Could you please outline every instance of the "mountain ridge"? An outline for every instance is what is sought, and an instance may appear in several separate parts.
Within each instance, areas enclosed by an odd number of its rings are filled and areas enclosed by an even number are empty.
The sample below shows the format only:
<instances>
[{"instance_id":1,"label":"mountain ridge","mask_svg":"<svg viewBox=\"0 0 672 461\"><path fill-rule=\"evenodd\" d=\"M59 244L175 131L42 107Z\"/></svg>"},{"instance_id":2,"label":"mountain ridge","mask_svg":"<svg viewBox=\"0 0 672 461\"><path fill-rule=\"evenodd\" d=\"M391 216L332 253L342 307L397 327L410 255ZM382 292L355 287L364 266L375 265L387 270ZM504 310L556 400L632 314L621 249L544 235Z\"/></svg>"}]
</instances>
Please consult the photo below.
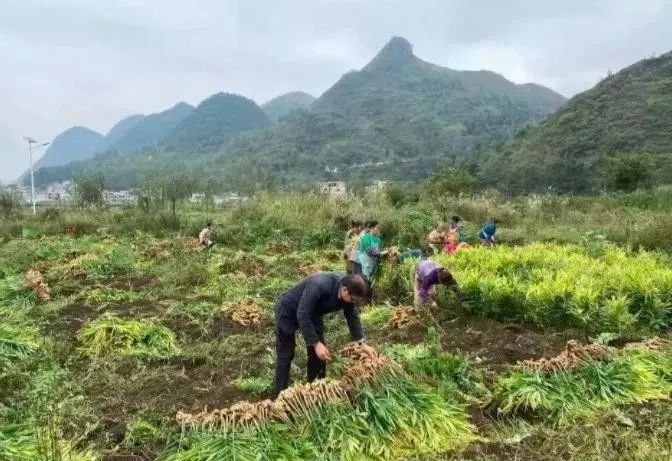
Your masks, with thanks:
<instances>
[{"instance_id":1,"label":"mountain ridge","mask_svg":"<svg viewBox=\"0 0 672 461\"><path fill-rule=\"evenodd\" d=\"M537 126L521 130L515 138L481 155L481 174L486 184L500 184L514 193L546 190L587 192L601 188L603 168L610 158L617 158L629 153L651 154L655 169L654 174L662 182L672 180L672 154L672 51L658 57L641 60L604 79L594 87L575 96L565 105Z\"/></svg>"}]
</instances>

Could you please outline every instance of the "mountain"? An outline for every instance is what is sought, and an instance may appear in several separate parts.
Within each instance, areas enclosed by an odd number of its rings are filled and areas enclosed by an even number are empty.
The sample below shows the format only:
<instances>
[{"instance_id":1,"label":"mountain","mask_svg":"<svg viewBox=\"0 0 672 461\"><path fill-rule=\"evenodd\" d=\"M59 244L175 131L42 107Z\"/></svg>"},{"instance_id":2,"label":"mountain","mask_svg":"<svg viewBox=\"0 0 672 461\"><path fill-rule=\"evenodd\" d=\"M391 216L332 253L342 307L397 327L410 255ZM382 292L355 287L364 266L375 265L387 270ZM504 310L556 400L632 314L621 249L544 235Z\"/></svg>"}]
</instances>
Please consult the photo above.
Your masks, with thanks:
<instances>
[{"instance_id":1,"label":"mountain","mask_svg":"<svg viewBox=\"0 0 672 461\"><path fill-rule=\"evenodd\" d=\"M393 38L363 69L346 74L309 106L293 110L273 125L259 106L242 96L220 93L205 100L164 139L131 155L101 156L89 161L44 171L39 176L41 181L62 179L86 172L103 171L107 180L116 187L133 187L141 177L154 174L191 173L203 180L229 187L251 176L253 171L259 172L253 182L263 182L260 177L270 173L278 176L280 184L297 184L323 179L355 180L388 179L415 180L428 177L439 167L468 159L477 151L495 146L513 136L521 127L539 122L565 102L565 97L539 85L529 84L518 85L493 72L453 70L425 62L416 57L409 42L402 38ZM130 131L129 135L148 121L150 115Z\"/></svg>"},{"instance_id":2,"label":"mountain","mask_svg":"<svg viewBox=\"0 0 672 461\"><path fill-rule=\"evenodd\" d=\"M269 124L269 119L262 109L253 101L242 96L228 93L219 93L209 97L200 103L197 108L176 127L165 141L166 148L171 151L188 152L215 152L236 136L245 132L265 127Z\"/></svg>"},{"instance_id":3,"label":"mountain","mask_svg":"<svg viewBox=\"0 0 672 461\"><path fill-rule=\"evenodd\" d=\"M315 100L315 97L307 93L300 91L294 91L278 96L265 103L261 106L271 120L276 121L296 110L308 108Z\"/></svg>"},{"instance_id":4,"label":"mountain","mask_svg":"<svg viewBox=\"0 0 672 461\"><path fill-rule=\"evenodd\" d=\"M491 71L457 71L425 62L414 56L410 42L395 36L363 69L345 74L306 110L293 112L267 131L239 142L227 155L231 158L240 157L266 163L275 171L284 172L298 180L306 180L306 176L313 178L338 178L346 180L380 178L420 178L429 176L437 166L463 159L479 149L494 145L511 137L522 126L538 122L566 102L564 97L548 88L532 84L518 85Z\"/></svg>"},{"instance_id":5,"label":"mountain","mask_svg":"<svg viewBox=\"0 0 672 461\"><path fill-rule=\"evenodd\" d=\"M109 131L105 137L102 144L98 149L99 152L106 152L122 139L129 131L145 118L145 116L141 114L136 114L124 118L115 124Z\"/></svg>"},{"instance_id":6,"label":"mountain","mask_svg":"<svg viewBox=\"0 0 672 461\"><path fill-rule=\"evenodd\" d=\"M180 102L171 108L161 112L148 115L140 120L122 136L115 142L110 145L108 150L113 150L119 153L127 153L148 146L155 146L161 142L186 118L193 112L194 107L184 102Z\"/></svg>"},{"instance_id":7,"label":"mountain","mask_svg":"<svg viewBox=\"0 0 672 461\"><path fill-rule=\"evenodd\" d=\"M54 138L44 155L34 164L34 170L45 167L64 165L73 161L84 160L88 159L94 156L104 139L102 135L85 127L77 126L69 129Z\"/></svg>"},{"instance_id":8,"label":"mountain","mask_svg":"<svg viewBox=\"0 0 672 461\"><path fill-rule=\"evenodd\" d=\"M593 88L574 97L563 107L537 126L524 128L510 141L482 155L480 175L484 183L503 186L512 192L544 191L550 188L562 192L583 192L599 189L605 180L606 167L619 159L630 158L632 154L643 155L642 160L651 161L650 174L659 182L672 182L672 51L659 57L641 61L606 78Z\"/></svg>"}]
</instances>

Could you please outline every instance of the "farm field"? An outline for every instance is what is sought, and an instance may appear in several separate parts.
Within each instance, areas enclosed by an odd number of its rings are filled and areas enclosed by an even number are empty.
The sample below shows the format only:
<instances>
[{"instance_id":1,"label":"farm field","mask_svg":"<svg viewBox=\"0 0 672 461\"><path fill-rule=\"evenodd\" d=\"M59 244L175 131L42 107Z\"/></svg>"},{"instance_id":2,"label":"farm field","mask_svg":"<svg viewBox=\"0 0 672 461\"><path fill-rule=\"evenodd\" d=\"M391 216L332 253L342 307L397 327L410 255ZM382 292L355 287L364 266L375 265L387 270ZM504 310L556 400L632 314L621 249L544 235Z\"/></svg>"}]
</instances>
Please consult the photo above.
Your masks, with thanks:
<instances>
[{"instance_id":1,"label":"farm field","mask_svg":"<svg viewBox=\"0 0 672 461\"><path fill-rule=\"evenodd\" d=\"M665 239L653 239L656 220L666 222L668 212L632 196L555 206L531 201L524 206L482 199L461 203L460 214L473 224L488 212L506 216L501 245L493 249L479 247L436 258L453 272L465 295L459 298L448 290L439 292L436 307L414 309L410 276L414 263L384 262L374 286L374 301L360 313L370 343L381 355L369 357L351 345L342 316L327 320L327 343L335 356L324 382L303 385L306 356L300 338L292 374L296 386L275 404L267 403L274 365L273 305L277 297L305 275L342 269L340 240L348 218L363 214L364 205L324 204L322 200L263 197L232 212L190 211L176 228L152 229L129 211L114 218L93 212L51 212L41 220L16 219L4 234L0 252L0 460L246 460L267 459L376 460L380 459L457 460L595 460L602 459L663 460L672 459L672 336L672 266ZM395 210L379 204L387 241L401 247L415 245L438 216L415 205ZM209 216L214 216L217 245L203 252L193 236ZM644 227L623 225L624 215ZM74 235L65 235L64 227L78 227ZM120 226L137 218L130 231Z\"/></svg>"}]
</instances>

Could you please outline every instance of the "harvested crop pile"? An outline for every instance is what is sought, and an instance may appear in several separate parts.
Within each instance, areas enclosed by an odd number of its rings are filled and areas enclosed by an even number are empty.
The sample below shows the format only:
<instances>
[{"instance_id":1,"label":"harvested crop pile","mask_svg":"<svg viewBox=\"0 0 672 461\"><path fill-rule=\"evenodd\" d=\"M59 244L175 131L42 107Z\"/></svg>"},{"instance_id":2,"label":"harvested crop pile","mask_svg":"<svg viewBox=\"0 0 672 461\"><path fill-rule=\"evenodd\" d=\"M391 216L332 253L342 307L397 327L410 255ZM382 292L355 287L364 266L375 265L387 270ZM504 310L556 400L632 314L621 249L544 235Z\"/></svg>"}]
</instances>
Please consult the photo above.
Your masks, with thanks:
<instances>
[{"instance_id":1,"label":"harvested crop pile","mask_svg":"<svg viewBox=\"0 0 672 461\"><path fill-rule=\"evenodd\" d=\"M235 322L244 326L248 326L259 325L264 315L262 308L249 298L247 298L240 302L234 302L224 303L221 308L221 311L228 316Z\"/></svg>"},{"instance_id":2,"label":"harvested crop pile","mask_svg":"<svg viewBox=\"0 0 672 461\"><path fill-rule=\"evenodd\" d=\"M296 384L283 391L275 401L268 400L252 403L245 401L237 402L228 408L209 411L206 409L200 413L193 414L178 412L175 420L182 426L188 426L193 429L210 430L217 428L232 427L251 427L265 422L286 420L290 414L321 407L329 403L344 402L347 398L346 390L338 380L324 379L312 383Z\"/></svg>"},{"instance_id":3,"label":"harvested crop pile","mask_svg":"<svg viewBox=\"0 0 672 461\"><path fill-rule=\"evenodd\" d=\"M420 313L413 307L399 307L392 310L388 323L388 327L391 329L401 329L420 324Z\"/></svg>"},{"instance_id":4,"label":"harvested crop pile","mask_svg":"<svg viewBox=\"0 0 672 461\"><path fill-rule=\"evenodd\" d=\"M38 297L42 301L47 301L51 299L51 291L44 278L41 272L30 269L26 274L25 279L27 284L34 290Z\"/></svg>"},{"instance_id":5,"label":"harvested crop pile","mask_svg":"<svg viewBox=\"0 0 672 461\"><path fill-rule=\"evenodd\" d=\"M598 361L602 359L608 354L608 350L605 346L595 343L584 345L579 341L575 340L569 340L566 345L566 349L558 355L549 359L543 358L536 360L526 360L521 363L523 369L527 371L546 373L554 373L560 371L567 371L572 370L584 362Z\"/></svg>"},{"instance_id":6,"label":"harvested crop pile","mask_svg":"<svg viewBox=\"0 0 672 461\"><path fill-rule=\"evenodd\" d=\"M343 357L349 359L349 363L344 369L342 378L347 388L352 388L357 386L376 377L383 372L394 372L399 369L394 362L387 357L379 354L373 348L365 348L357 343L351 343L342 348L339 354Z\"/></svg>"},{"instance_id":7,"label":"harvested crop pile","mask_svg":"<svg viewBox=\"0 0 672 461\"><path fill-rule=\"evenodd\" d=\"M240 250L236 252L234 259L235 266L237 270L242 272L249 276L253 276L265 274L268 269L264 261L258 257Z\"/></svg>"},{"instance_id":8,"label":"harvested crop pile","mask_svg":"<svg viewBox=\"0 0 672 461\"><path fill-rule=\"evenodd\" d=\"M268 400L254 404L241 402L226 409L192 415L179 412L176 418L180 425L195 430L184 432L187 450L177 450L164 459L168 461L184 461L220 459L223 453L227 459L339 459L344 461L406 459L429 453L442 453L473 440L473 429L463 408L448 402L404 374L379 373L376 378L352 387L354 381L325 379L309 384L295 385L282 392L275 402ZM382 371L381 364L391 364L389 360L373 351L352 343L341 352L349 361L346 367L346 375L364 367Z\"/></svg>"},{"instance_id":9,"label":"harvested crop pile","mask_svg":"<svg viewBox=\"0 0 672 461\"><path fill-rule=\"evenodd\" d=\"M184 237L179 240L183 247L187 252L196 253L200 252L203 248L199 242L197 238Z\"/></svg>"},{"instance_id":10,"label":"harvested crop pile","mask_svg":"<svg viewBox=\"0 0 672 461\"><path fill-rule=\"evenodd\" d=\"M328 404L347 402L348 392L358 385L370 380L383 371L391 368L392 362L389 358L380 355L372 349L367 349L356 343L352 343L341 349L341 355L350 360L344 371L343 380L326 379L318 380L311 383L296 384L282 391L275 401L267 400L255 403L245 401L239 402L226 409L219 409L208 412L207 407L203 412L194 414L178 412L175 418L180 425L198 429L213 429L217 427L249 427L266 421L286 419L288 415L322 407Z\"/></svg>"},{"instance_id":11,"label":"harvested crop pile","mask_svg":"<svg viewBox=\"0 0 672 461\"><path fill-rule=\"evenodd\" d=\"M661 351L671 347L672 342L666 340L659 337L653 337L644 341L635 343L630 343L625 345L624 349L644 348L655 351Z\"/></svg>"},{"instance_id":12,"label":"harvested crop pile","mask_svg":"<svg viewBox=\"0 0 672 461\"><path fill-rule=\"evenodd\" d=\"M248 427L258 425L264 422L275 420L281 420L287 417L283 404L277 401L265 400L260 402L252 403L245 401L238 402L228 408L209 411L206 409L202 413L190 414L179 411L176 416L177 423L184 427L201 430L212 430L217 428L230 427Z\"/></svg>"},{"instance_id":13,"label":"harvested crop pile","mask_svg":"<svg viewBox=\"0 0 672 461\"><path fill-rule=\"evenodd\" d=\"M310 408L318 408L330 403L337 403L347 399L347 394L346 389L340 381L331 379L323 379L308 383L295 385L281 392L276 402L279 405L289 414L304 411Z\"/></svg>"}]
</instances>

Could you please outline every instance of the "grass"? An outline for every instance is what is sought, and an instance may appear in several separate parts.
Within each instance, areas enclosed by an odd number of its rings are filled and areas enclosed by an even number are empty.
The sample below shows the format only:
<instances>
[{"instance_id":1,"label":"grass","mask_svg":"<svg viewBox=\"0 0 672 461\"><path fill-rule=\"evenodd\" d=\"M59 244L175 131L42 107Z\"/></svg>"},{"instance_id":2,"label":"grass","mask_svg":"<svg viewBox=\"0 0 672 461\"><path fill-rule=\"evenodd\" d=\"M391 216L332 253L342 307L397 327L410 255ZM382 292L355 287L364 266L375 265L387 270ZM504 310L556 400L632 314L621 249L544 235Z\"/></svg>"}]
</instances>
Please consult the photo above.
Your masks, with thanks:
<instances>
[{"instance_id":1,"label":"grass","mask_svg":"<svg viewBox=\"0 0 672 461\"><path fill-rule=\"evenodd\" d=\"M56 223L24 215L20 225L37 230L32 237L0 237L0 356L0 459L10 459L9 450L38 450L35 438L49 428L55 436L39 437L64 453L175 460L238 459L459 459L550 459L548 453L560 453L564 459L617 459L620 447L624 459L669 459L670 371L668 354L629 350L615 355L613 360L585 365L582 369L555 375L524 372L514 364L529 339L529 356L557 353L557 334L588 335L621 344L624 339L665 332L671 322L672 258L665 250L672 240L662 230L670 219L661 197L632 195L595 198L541 196L506 200L491 194L459 198L439 206L430 202L390 204L383 194L369 199L335 200L289 194L260 196L239 207L206 212L186 207L167 231L158 218L138 216L136 210L62 211ZM345 399L282 421L246 429L181 432L175 421L176 411L223 408L241 399L255 400L267 391L274 364L274 337L271 323L264 321L253 328L232 323L220 307L250 299L270 320L277 296L299 279L315 270L342 270L341 241L349 218L369 219L372 209L383 224L385 242L403 248L421 246L430 227L455 211L466 219L467 238L471 241L483 218L494 214L503 221L498 233L503 246L490 250L477 248L440 259L454 274L470 300L469 305L439 289L439 308L422 322L462 336L455 341L413 328L388 328L391 310L412 302L411 263L392 265L384 261L374 286L375 301L360 314L370 343L394 358L402 367L399 374L360 386ZM341 315L325 318L327 344L333 355L351 338ZM493 353L489 325L520 332L512 355ZM192 250L191 243L206 218L214 219L217 244L208 254ZM52 291L53 300L39 303L23 279L30 268L41 271ZM512 324L474 318L473 335L456 332L452 320L464 321L465 311ZM304 380L306 353L299 333L292 376L295 381ZM348 362L340 359L329 366L329 377L341 378ZM80 222L77 238L62 235L63 223ZM60 369L57 387L49 382L43 370ZM500 413L478 409L491 399ZM110 237L94 233L97 227L109 227ZM459 343L462 354L440 346ZM608 433L620 436L616 444L608 444Z\"/></svg>"}]
</instances>

